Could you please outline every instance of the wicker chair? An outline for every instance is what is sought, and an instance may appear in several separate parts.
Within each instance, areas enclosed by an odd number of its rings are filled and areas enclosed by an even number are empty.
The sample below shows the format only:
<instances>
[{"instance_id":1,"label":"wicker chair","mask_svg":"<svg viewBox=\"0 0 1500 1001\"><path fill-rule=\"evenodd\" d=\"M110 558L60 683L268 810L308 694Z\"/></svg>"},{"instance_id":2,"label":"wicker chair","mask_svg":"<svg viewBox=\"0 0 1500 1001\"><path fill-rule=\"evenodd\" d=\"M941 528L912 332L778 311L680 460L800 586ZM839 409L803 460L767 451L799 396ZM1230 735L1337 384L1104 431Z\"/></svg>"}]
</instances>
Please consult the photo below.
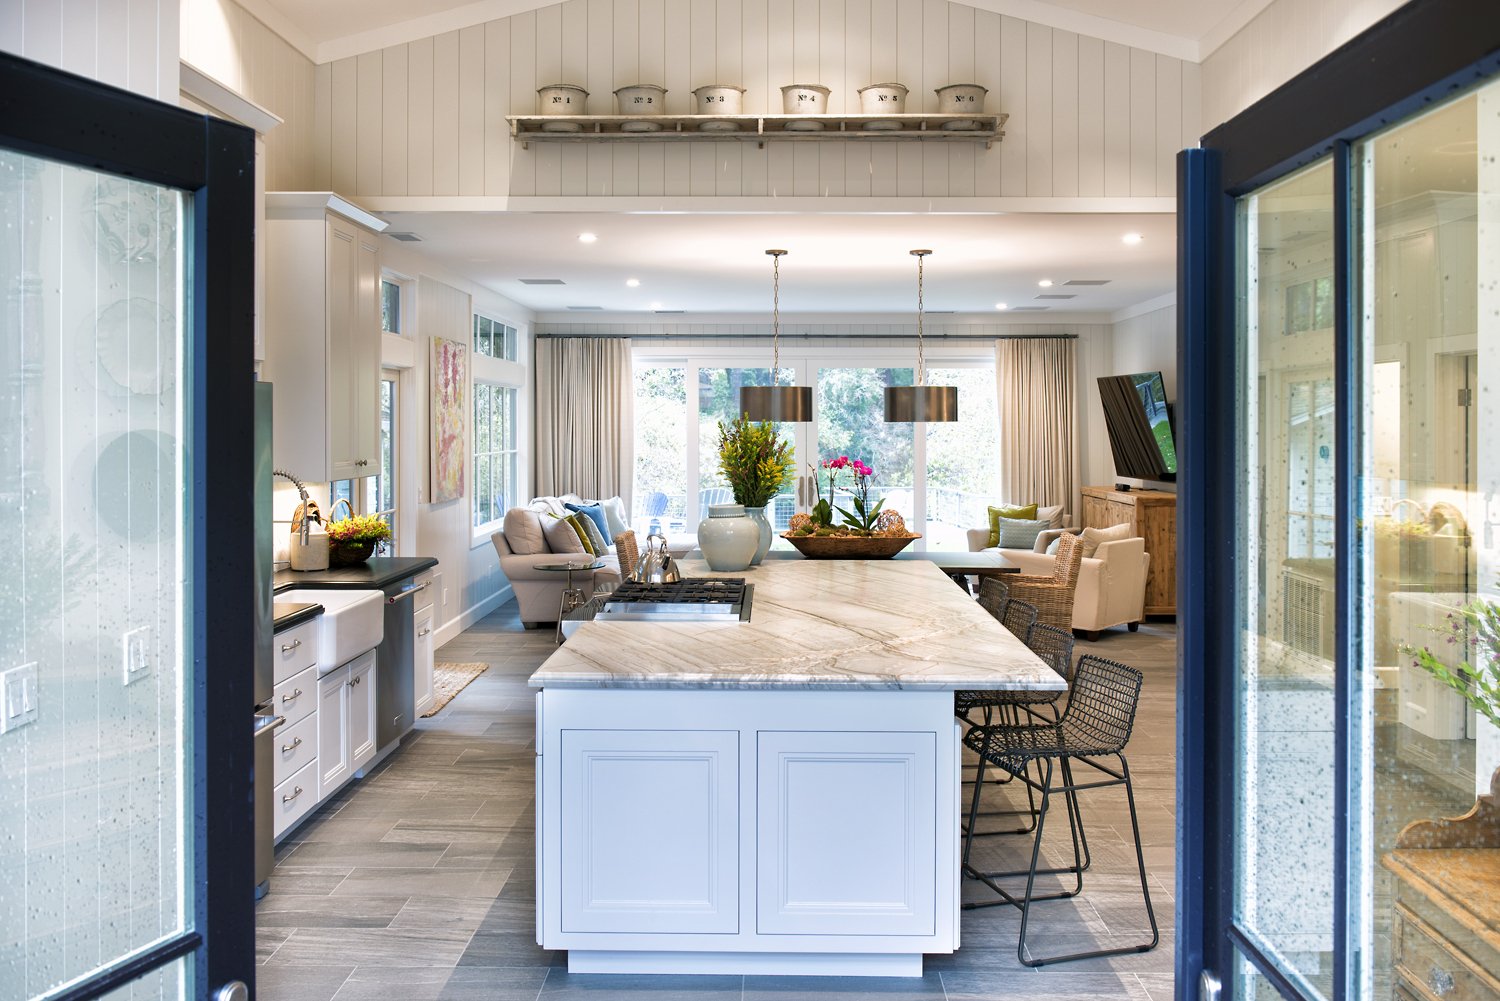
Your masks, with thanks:
<instances>
[{"instance_id":1,"label":"wicker chair","mask_svg":"<svg viewBox=\"0 0 1500 1001\"><path fill-rule=\"evenodd\" d=\"M631 530L626 530L615 536L614 543L620 570L620 578L622 582L630 579L639 561L639 552L635 532Z\"/></svg>"},{"instance_id":2,"label":"wicker chair","mask_svg":"<svg viewBox=\"0 0 1500 1001\"><path fill-rule=\"evenodd\" d=\"M1051 576L1012 576L1007 582L1010 599L1028 602L1037 608L1039 622L1064 630L1071 629L1074 599L1082 560L1082 540L1077 535L1065 534L1060 538Z\"/></svg>"},{"instance_id":3,"label":"wicker chair","mask_svg":"<svg viewBox=\"0 0 1500 1001\"><path fill-rule=\"evenodd\" d=\"M977 599L979 604L997 620L1003 622L1005 610L1010 599L1008 585L998 578L990 577L981 580Z\"/></svg>"},{"instance_id":4,"label":"wicker chair","mask_svg":"<svg viewBox=\"0 0 1500 1001\"><path fill-rule=\"evenodd\" d=\"M965 903L965 908L1010 904L1022 911L1017 953L1022 964L1033 967L1051 963L1149 951L1159 943L1159 930L1151 903L1129 767L1123 752L1133 729L1143 677L1135 668L1088 654L1080 659L1066 711L1056 723L1014 725L1007 723L972 728L963 741L981 757L977 781L983 783L985 764L997 766L1041 795L1029 869L1009 872L980 872L965 862L964 874L986 884L999 895L999 900ZM1038 901L1071 898L1082 892L1086 863L1080 848L1081 817L1077 809L1077 792L1123 784L1130 815L1140 884L1151 936L1142 944L1039 958L1030 955L1026 937L1032 904ZM1073 865L1056 868L1038 868L1047 814L1052 797L1061 793L1067 810L1074 853ZM1037 875L1072 874L1076 879L1073 889L1042 895L1034 894ZM1080 783L1073 778L1072 762L1094 768L1102 777ZM1000 885L1000 879L1026 877L1025 890L1018 896Z\"/></svg>"}]
</instances>

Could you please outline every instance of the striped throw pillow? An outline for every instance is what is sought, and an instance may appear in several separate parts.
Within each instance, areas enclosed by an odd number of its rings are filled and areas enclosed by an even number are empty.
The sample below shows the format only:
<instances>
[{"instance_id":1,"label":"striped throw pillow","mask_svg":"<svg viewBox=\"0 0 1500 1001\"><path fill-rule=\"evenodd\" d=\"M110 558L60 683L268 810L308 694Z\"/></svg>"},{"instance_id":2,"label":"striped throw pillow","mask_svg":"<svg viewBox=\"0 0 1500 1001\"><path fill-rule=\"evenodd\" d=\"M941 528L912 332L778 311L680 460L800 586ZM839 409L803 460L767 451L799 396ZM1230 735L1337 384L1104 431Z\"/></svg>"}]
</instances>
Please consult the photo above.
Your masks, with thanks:
<instances>
[{"instance_id":1,"label":"striped throw pillow","mask_svg":"<svg viewBox=\"0 0 1500 1001\"><path fill-rule=\"evenodd\" d=\"M1015 519L1002 517L998 519L998 547L1002 549L1019 549L1030 550L1034 548L1038 534L1050 528L1050 519Z\"/></svg>"},{"instance_id":2,"label":"striped throw pillow","mask_svg":"<svg viewBox=\"0 0 1500 1001\"><path fill-rule=\"evenodd\" d=\"M580 512L573 516L576 525L583 529L587 537L587 543L595 556L607 554L610 545L593 519L585 514Z\"/></svg>"}]
</instances>

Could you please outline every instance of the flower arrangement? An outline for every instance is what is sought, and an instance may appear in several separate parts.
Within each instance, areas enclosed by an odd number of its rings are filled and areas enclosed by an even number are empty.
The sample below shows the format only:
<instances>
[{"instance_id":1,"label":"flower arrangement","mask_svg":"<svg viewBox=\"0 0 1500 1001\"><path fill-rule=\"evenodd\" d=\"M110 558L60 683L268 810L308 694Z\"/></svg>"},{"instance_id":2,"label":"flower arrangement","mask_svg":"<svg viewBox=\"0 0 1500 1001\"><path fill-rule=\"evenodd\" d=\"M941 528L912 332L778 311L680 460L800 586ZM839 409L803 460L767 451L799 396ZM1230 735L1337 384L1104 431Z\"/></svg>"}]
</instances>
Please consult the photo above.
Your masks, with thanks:
<instances>
[{"instance_id":1,"label":"flower arrangement","mask_svg":"<svg viewBox=\"0 0 1500 1001\"><path fill-rule=\"evenodd\" d=\"M914 538L905 529L904 522L897 512L883 510L884 498L870 502L870 487L875 471L861 460L840 456L836 458L822 460L817 467L809 466L818 485L819 499L808 515L796 515L789 524L788 537L820 536ZM846 469L851 475L852 511L834 504L841 475ZM842 524L834 524L835 512L842 517ZM827 485L827 497L822 496L825 477Z\"/></svg>"},{"instance_id":2,"label":"flower arrangement","mask_svg":"<svg viewBox=\"0 0 1500 1001\"><path fill-rule=\"evenodd\" d=\"M736 502L748 508L764 508L793 477L795 466L793 446L780 440L771 422L752 422L744 414L728 424L719 421L719 467L728 482Z\"/></svg>"},{"instance_id":3,"label":"flower arrangement","mask_svg":"<svg viewBox=\"0 0 1500 1001\"><path fill-rule=\"evenodd\" d=\"M373 515L358 515L327 523L326 528L329 538L330 562L339 565L357 564L369 558L375 545L391 537L390 527L383 519Z\"/></svg>"},{"instance_id":4,"label":"flower arrangement","mask_svg":"<svg viewBox=\"0 0 1500 1001\"><path fill-rule=\"evenodd\" d=\"M1440 634L1445 634L1445 646L1456 647L1463 641L1465 627L1473 631L1482 664L1476 667L1463 659L1455 669L1437 657L1429 647L1401 646L1403 652L1414 656L1413 666L1421 668L1461 696L1481 715L1500 728L1500 604L1487 600L1476 600L1447 615L1447 630L1437 629Z\"/></svg>"}]
</instances>

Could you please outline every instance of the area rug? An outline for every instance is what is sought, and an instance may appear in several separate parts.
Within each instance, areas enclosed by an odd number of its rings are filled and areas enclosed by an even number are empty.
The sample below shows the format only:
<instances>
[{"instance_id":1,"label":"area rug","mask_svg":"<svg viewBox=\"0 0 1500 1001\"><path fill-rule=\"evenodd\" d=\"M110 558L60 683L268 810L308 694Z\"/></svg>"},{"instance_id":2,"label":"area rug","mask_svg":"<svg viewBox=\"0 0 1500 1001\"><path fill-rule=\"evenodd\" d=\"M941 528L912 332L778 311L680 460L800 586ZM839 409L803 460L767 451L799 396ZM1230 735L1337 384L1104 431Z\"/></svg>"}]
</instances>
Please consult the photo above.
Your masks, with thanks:
<instances>
[{"instance_id":1,"label":"area rug","mask_svg":"<svg viewBox=\"0 0 1500 1001\"><path fill-rule=\"evenodd\" d=\"M435 663L434 668L434 697L432 707L422 715L422 719L432 717L440 711L460 692L489 667L488 663L473 662L471 663Z\"/></svg>"}]
</instances>

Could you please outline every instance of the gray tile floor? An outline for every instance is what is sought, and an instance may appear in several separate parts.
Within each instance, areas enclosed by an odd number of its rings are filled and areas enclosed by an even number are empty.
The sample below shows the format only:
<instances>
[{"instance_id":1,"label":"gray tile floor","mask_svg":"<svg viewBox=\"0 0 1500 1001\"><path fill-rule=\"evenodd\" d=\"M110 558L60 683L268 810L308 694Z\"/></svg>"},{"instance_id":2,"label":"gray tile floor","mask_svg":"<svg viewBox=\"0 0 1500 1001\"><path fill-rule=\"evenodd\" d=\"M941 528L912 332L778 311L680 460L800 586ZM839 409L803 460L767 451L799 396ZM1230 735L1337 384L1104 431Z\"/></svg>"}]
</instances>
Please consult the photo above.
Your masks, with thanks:
<instances>
[{"instance_id":1,"label":"gray tile floor","mask_svg":"<svg viewBox=\"0 0 1500 1001\"><path fill-rule=\"evenodd\" d=\"M1163 944L1148 954L1031 970L1016 961L1019 913L1006 906L964 912L960 952L927 958L923 979L740 977L569 976L564 954L542 951L534 942L533 696L525 679L553 649L551 632L522 631L512 603L441 648L439 661L485 661L492 666L433 719L419 721L418 728L374 773L346 787L280 846L271 892L257 909L258 997L262 1001L433 1001L621 998L645 1001L796 1001L800 999L923 998L1048 1001L1111 998L1163 1001L1173 996L1175 631L1171 624L1147 624L1137 635L1118 630L1078 647L1130 663L1147 674L1141 712L1128 754L1135 777L1147 864ZM1067 950L1132 939L1146 929L1129 841L1129 822L1122 791L1090 794L1082 807L1095 861L1080 899L1035 905L1030 933L1035 942ZM1023 865L1028 838L1000 837L980 841L974 861L988 869ZM1058 825L1045 850L1060 862L1066 844L1066 825ZM986 808L1006 805L1007 787L986 792ZM965 898L981 899L988 890L967 881Z\"/></svg>"}]
</instances>

